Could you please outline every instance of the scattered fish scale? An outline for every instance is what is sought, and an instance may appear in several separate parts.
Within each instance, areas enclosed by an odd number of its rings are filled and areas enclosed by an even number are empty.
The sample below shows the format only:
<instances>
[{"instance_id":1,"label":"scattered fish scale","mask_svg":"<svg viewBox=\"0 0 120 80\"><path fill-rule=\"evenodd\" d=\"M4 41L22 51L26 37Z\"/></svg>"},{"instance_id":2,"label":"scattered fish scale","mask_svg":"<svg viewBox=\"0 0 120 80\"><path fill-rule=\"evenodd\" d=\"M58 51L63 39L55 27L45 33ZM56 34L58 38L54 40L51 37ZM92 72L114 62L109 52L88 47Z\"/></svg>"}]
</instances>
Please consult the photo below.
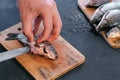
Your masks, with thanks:
<instances>
[{"instance_id":1,"label":"scattered fish scale","mask_svg":"<svg viewBox=\"0 0 120 80\"><path fill-rule=\"evenodd\" d=\"M120 1L118 2L113 2L105 4L96 9L96 10L93 15L91 19L91 23L93 23L93 24L100 21L103 15L107 12L111 10L118 9L120 9Z\"/></svg>"},{"instance_id":2,"label":"scattered fish scale","mask_svg":"<svg viewBox=\"0 0 120 80\"><path fill-rule=\"evenodd\" d=\"M63 20L63 24L65 24L62 26L70 26L68 27L70 28L65 28L68 30L66 31L69 31L75 33L87 32L91 30L90 24L88 23L84 16L80 11L78 8L79 7L75 4L72 4L72 6L70 6L68 10L64 16L65 17L67 17ZM64 27L63 27L62 28L62 32L60 33L64 33L64 29L65 29ZM69 19L69 23L68 21Z\"/></svg>"}]
</instances>

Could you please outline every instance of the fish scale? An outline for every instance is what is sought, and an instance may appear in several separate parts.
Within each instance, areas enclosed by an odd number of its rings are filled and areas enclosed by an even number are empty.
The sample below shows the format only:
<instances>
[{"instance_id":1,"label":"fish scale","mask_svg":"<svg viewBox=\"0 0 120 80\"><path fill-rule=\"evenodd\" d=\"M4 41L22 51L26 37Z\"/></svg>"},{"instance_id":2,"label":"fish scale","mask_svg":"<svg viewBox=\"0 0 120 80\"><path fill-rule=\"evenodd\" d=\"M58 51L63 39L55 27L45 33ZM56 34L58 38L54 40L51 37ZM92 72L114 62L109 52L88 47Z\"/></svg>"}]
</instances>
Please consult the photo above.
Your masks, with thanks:
<instances>
[{"instance_id":1,"label":"fish scale","mask_svg":"<svg viewBox=\"0 0 120 80\"><path fill-rule=\"evenodd\" d=\"M118 25L120 25L120 10L116 9L114 10L112 10L105 13L100 22L97 26L96 29L96 31L101 32L99 31L103 31L103 30L112 28Z\"/></svg>"},{"instance_id":2,"label":"fish scale","mask_svg":"<svg viewBox=\"0 0 120 80\"><path fill-rule=\"evenodd\" d=\"M96 9L96 10L93 15L90 21L92 22L90 23L96 24L94 23L99 22L105 13L111 10L120 9L120 1L118 2L113 2L105 4Z\"/></svg>"}]
</instances>

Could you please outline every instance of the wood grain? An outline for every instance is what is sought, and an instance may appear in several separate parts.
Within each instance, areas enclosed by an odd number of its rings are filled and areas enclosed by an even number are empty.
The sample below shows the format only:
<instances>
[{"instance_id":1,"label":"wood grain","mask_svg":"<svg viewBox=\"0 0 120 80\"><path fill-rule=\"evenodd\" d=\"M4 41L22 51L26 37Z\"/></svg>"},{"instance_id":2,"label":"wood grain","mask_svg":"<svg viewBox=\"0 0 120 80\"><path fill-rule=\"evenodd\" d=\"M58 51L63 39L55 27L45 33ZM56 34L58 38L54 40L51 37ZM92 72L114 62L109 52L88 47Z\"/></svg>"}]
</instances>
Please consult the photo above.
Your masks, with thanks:
<instances>
[{"instance_id":1,"label":"wood grain","mask_svg":"<svg viewBox=\"0 0 120 80\"><path fill-rule=\"evenodd\" d=\"M96 9L94 8L86 8L85 6L85 2L86 4L87 0L78 0L78 5L79 7L83 12L89 20L89 22L94 13ZM120 48L120 41L113 41L116 39L112 40L114 39L108 39L106 36L106 31L101 31L100 33L108 44L113 48ZM93 24L94 28L95 27L97 26ZM111 0L114 1L118 1L116 0Z\"/></svg>"},{"instance_id":2,"label":"wood grain","mask_svg":"<svg viewBox=\"0 0 120 80\"><path fill-rule=\"evenodd\" d=\"M69 71L83 63L84 63L85 59L85 57L77 50L72 46L64 39L60 36L56 41L50 43L55 47L55 48L58 54L58 56L57 60L54 61L43 58L37 55L33 55L29 53L26 53L22 55L16 57L16 59L30 74L37 80L53 80L64 74ZM0 41L3 46L8 50L11 50L22 47L22 45L16 40L9 41L5 41L5 40L7 33L11 33L12 32L16 33L20 33L23 31L21 30L20 32L21 27L21 23L19 23L1 32L0 33Z\"/></svg>"}]
</instances>

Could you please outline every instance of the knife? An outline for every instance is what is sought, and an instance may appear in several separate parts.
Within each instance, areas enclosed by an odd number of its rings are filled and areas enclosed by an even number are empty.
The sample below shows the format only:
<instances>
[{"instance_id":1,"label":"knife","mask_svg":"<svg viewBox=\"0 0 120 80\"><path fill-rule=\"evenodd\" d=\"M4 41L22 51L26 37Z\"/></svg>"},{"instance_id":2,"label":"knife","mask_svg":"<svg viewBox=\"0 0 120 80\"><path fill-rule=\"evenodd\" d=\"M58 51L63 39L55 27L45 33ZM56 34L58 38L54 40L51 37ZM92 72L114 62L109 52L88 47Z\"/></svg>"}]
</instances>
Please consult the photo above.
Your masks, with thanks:
<instances>
[{"instance_id":1,"label":"knife","mask_svg":"<svg viewBox=\"0 0 120 80\"><path fill-rule=\"evenodd\" d=\"M0 62L8 60L20 55L26 53L27 51L28 53L30 49L28 48L30 47L23 47L21 48L20 48L8 51L0 53Z\"/></svg>"}]
</instances>

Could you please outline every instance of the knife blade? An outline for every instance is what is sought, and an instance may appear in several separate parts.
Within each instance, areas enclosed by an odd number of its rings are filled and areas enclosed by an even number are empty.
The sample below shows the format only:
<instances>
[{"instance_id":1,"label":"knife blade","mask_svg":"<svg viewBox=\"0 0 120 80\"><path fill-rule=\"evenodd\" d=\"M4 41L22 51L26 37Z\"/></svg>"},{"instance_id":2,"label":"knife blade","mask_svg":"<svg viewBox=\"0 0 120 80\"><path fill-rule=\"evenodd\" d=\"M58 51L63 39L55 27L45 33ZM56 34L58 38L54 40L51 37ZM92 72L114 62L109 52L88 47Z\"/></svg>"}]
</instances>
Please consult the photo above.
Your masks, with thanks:
<instances>
[{"instance_id":1,"label":"knife blade","mask_svg":"<svg viewBox=\"0 0 120 80\"><path fill-rule=\"evenodd\" d=\"M0 53L0 62L8 60L20 55L24 53L29 52L30 48L29 50L29 47L24 47L20 48L8 51Z\"/></svg>"}]
</instances>

